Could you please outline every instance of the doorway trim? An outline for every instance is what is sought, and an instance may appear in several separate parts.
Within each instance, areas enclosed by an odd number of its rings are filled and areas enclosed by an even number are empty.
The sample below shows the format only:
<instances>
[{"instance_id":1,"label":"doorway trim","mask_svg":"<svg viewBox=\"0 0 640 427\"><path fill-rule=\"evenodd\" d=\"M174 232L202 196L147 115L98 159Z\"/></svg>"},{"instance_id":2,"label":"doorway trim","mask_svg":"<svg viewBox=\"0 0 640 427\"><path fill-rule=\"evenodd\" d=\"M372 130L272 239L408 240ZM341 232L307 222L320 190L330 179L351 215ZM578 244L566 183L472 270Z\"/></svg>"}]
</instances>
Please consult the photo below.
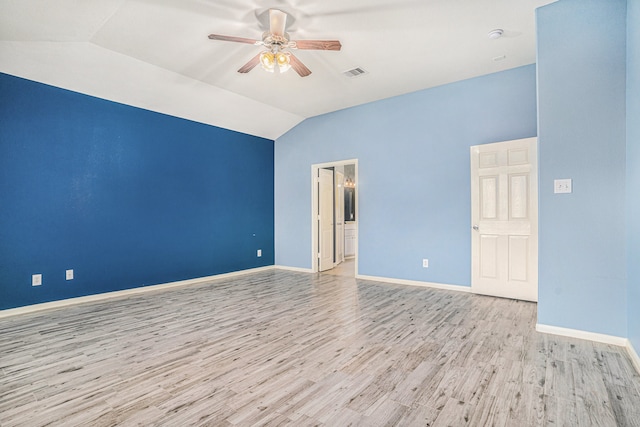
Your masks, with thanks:
<instances>
[{"instance_id":1,"label":"doorway trim","mask_svg":"<svg viewBox=\"0 0 640 427\"><path fill-rule=\"evenodd\" d=\"M355 214L356 234L355 257L355 276L358 276L358 257L359 235L359 193L358 189L360 184L358 173L358 159L345 160L322 163L311 165L311 247L311 264L313 273L317 273L319 269L318 266L318 221L317 217L318 207L318 170L320 169L355 164L355 178L356 186L354 190L355 196Z\"/></svg>"}]
</instances>

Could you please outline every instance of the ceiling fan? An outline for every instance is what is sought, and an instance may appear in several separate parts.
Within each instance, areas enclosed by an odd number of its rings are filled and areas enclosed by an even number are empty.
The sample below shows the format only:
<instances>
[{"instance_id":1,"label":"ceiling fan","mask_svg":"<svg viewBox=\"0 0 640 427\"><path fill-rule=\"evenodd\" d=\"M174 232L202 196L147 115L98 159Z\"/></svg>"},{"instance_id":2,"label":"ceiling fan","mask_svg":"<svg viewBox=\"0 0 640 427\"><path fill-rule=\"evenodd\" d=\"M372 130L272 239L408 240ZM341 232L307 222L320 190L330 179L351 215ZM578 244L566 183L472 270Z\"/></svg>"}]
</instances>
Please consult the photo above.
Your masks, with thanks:
<instances>
[{"instance_id":1,"label":"ceiling fan","mask_svg":"<svg viewBox=\"0 0 640 427\"><path fill-rule=\"evenodd\" d=\"M310 76L311 72L295 55L288 50L292 49L315 50L327 50L340 51L341 43L337 40L291 40L289 34L285 32L286 27L287 13L276 9L269 9L269 30L263 33L262 40L214 34L210 34L208 38L212 40L219 40L251 44L258 46L263 46L267 49L259 53L237 71L241 73L249 73L259 62L267 72L273 72L277 68L280 73L285 72L291 67L302 77Z\"/></svg>"}]
</instances>

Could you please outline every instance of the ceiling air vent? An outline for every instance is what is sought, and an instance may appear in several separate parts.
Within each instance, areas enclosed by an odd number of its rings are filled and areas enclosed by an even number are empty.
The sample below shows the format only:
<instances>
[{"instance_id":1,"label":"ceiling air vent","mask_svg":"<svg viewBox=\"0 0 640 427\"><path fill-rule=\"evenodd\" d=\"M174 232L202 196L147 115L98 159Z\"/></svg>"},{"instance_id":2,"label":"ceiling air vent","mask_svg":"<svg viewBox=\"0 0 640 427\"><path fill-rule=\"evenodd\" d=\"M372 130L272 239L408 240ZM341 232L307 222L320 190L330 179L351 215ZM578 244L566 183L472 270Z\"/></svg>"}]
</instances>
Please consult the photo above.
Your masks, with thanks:
<instances>
[{"instance_id":1,"label":"ceiling air vent","mask_svg":"<svg viewBox=\"0 0 640 427\"><path fill-rule=\"evenodd\" d=\"M343 72L344 75L351 78L354 77L360 76L367 73L368 72L359 67Z\"/></svg>"}]
</instances>

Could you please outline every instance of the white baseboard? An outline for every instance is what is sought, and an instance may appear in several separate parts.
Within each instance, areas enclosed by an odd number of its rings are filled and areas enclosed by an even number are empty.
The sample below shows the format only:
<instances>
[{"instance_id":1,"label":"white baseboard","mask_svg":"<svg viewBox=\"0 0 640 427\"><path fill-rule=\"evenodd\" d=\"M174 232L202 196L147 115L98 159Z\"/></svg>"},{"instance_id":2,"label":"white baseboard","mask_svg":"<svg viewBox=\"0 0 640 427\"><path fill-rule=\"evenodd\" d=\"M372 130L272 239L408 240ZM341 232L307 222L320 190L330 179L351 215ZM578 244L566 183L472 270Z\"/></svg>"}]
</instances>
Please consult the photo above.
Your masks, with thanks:
<instances>
[{"instance_id":1,"label":"white baseboard","mask_svg":"<svg viewBox=\"0 0 640 427\"><path fill-rule=\"evenodd\" d=\"M289 267L291 266L276 265L275 267L276 269L289 271L296 272L309 273L313 273L313 270L309 268Z\"/></svg>"},{"instance_id":2,"label":"white baseboard","mask_svg":"<svg viewBox=\"0 0 640 427\"><path fill-rule=\"evenodd\" d=\"M356 275L356 279L360 279L365 280L398 284L404 285L424 287L455 291L464 292L471 292L471 288L466 286L445 284L436 283L392 278L382 277L363 275Z\"/></svg>"},{"instance_id":3,"label":"white baseboard","mask_svg":"<svg viewBox=\"0 0 640 427\"><path fill-rule=\"evenodd\" d=\"M267 270L272 270L274 266L262 267L221 274L167 283L133 288L123 290L90 295L43 303L26 306L10 309L0 310L0 318L4 318L17 315L37 312L45 310L54 309L91 302L94 302L155 291L186 286L224 279Z\"/></svg>"},{"instance_id":4,"label":"white baseboard","mask_svg":"<svg viewBox=\"0 0 640 427\"><path fill-rule=\"evenodd\" d=\"M628 342L627 338L579 330L553 326L541 324L537 323L536 326L536 331L543 333L570 337L619 346L626 347L628 346Z\"/></svg>"},{"instance_id":5,"label":"white baseboard","mask_svg":"<svg viewBox=\"0 0 640 427\"><path fill-rule=\"evenodd\" d=\"M628 339L627 346L627 351L634 366L638 374L640 374L640 357L629 340Z\"/></svg>"}]
</instances>

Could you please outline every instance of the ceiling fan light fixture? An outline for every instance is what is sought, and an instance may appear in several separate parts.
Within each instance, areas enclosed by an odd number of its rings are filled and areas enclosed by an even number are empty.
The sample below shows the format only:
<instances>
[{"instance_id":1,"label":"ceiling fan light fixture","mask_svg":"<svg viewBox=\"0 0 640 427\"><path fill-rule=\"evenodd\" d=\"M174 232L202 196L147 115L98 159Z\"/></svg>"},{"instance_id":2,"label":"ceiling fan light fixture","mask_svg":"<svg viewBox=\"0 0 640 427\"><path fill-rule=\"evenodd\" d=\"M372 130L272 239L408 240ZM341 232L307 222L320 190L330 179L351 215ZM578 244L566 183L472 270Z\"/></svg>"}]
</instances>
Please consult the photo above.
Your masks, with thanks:
<instances>
[{"instance_id":1,"label":"ceiling fan light fixture","mask_svg":"<svg viewBox=\"0 0 640 427\"><path fill-rule=\"evenodd\" d=\"M284 52L279 52L275 55L277 66L278 64L279 72L283 73L287 71L291 68L290 61L290 56L288 53Z\"/></svg>"},{"instance_id":2,"label":"ceiling fan light fixture","mask_svg":"<svg viewBox=\"0 0 640 427\"><path fill-rule=\"evenodd\" d=\"M260 62L262 67L265 71L273 73L275 68L275 56L272 52L268 51L265 51L260 54Z\"/></svg>"}]
</instances>

